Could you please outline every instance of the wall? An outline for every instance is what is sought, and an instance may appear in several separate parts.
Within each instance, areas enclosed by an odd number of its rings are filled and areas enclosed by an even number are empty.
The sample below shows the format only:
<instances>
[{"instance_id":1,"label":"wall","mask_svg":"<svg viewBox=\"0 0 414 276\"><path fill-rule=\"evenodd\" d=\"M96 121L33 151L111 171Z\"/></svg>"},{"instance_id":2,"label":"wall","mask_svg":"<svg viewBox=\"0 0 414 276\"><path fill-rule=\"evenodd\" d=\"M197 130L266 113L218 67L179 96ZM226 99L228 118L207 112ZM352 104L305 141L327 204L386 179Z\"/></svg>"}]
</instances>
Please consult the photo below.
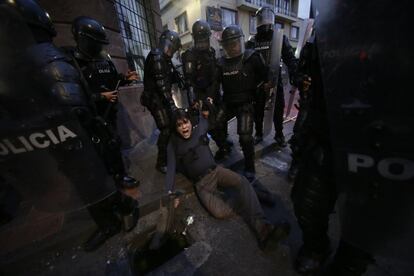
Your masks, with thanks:
<instances>
[{"instance_id":1,"label":"wall","mask_svg":"<svg viewBox=\"0 0 414 276\"><path fill-rule=\"evenodd\" d=\"M202 17L200 6L200 0L171 0L165 7L161 12L162 14L162 21L164 25L168 25L168 29L178 31L175 22L175 18L182 14L184 12L188 13L187 14L188 31L182 34L180 34L181 42L184 48L190 46L192 41L191 32L191 28L193 23L198 19Z\"/></svg>"},{"instance_id":2,"label":"wall","mask_svg":"<svg viewBox=\"0 0 414 276\"><path fill-rule=\"evenodd\" d=\"M58 34L54 41L57 46L74 46L75 44L71 32L71 24L74 19L79 16L88 16L93 18L102 23L106 29L110 43L107 47L107 51L112 57L115 64L120 72L125 72L127 69L127 65L125 55L124 46L121 35L115 7L113 1L105 0L88 0L90 1L74 0L69 1L65 0L40 0L39 2L49 13L55 25L56 30Z\"/></svg>"}]
</instances>

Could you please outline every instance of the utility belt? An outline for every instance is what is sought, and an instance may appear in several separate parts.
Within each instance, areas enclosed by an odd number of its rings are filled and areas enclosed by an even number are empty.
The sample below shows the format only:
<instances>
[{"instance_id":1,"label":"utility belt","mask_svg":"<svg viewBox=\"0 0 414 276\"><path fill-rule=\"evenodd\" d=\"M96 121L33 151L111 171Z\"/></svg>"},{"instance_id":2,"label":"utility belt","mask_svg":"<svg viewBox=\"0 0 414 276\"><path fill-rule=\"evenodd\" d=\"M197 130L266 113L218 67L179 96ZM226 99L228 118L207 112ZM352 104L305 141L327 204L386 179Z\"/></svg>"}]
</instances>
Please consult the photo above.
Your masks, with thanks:
<instances>
[{"instance_id":1,"label":"utility belt","mask_svg":"<svg viewBox=\"0 0 414 276\"><path fill-rule=\"evenodd\" d=\"M206 170L206 171L202 173L202 174L198 176L194 179L193 178L194 182L198 182L204 178L206 176L212 172L217 168L217 165L216 164L212 166L207 169Z\"/></svg>"}]
</instances>

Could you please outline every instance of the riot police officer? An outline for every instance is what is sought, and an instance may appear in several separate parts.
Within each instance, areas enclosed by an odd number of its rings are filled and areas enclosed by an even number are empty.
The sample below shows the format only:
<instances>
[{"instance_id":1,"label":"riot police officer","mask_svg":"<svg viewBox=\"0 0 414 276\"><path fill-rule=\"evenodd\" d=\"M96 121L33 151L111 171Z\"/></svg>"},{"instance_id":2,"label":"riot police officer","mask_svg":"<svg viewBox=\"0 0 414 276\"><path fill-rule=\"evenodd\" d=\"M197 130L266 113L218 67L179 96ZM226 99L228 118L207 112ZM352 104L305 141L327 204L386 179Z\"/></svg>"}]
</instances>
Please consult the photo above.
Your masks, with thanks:
<instances>
[{"instance_id":1,"label":"riot police officer","mask_svg":"<svg viewBox=\"0 0 414 276\"><path fill-rule=\"evenodd\" d=\"M72 24L72 33L76 42L76 47L68 50L73 57L73 64L77 67L81 74L81 80L84 84L84 88L88 94L97 113L102 119L102 124L105 125L107 140L104 145L101 145L101 153L107 165L108 169L114 177L117 183L124 185L124 178L128 182L135 181L126 174L122 158L120 147L121 142L116 132L117 98L117 88L131 82L137 78L136 72L128 72L127 76L119 74L109 55L103 51L104 46L109 43L104 27L97 21L89 17L81 16L75 19Z\"/></svg>"},{"instance_id":2,"label":"riot police officer","mask_svg":"<svg viewBox=\"0 0 414 276\"><path fill-rule=\"evenodd\" d=\"M257 33L254 38L250 39L253 41L255 50L261 53L267 65L270 66L272 55L276 55L275 50L272 46L272 42L274 39L274 24L275 16L273 10L268 7L262 7L256 12L257 24ZM279 69L279 73L277 85L275 106L274 107L273 120L275 131L275 136L274 138L277 144L282 147L286 145L283 130L283 116L285 104L283 86L281 75L281 71ZM263 122L266 97L265 93L257 93L255 101L255 144L259 143L263 138ZM295 81L295 75L297 64L297 60L294 55L294 51L289 42L286 36L283 36L281 55L283 62L287 65L289 73L289 78L292 85ZM275 49L279 51L281 49Z\"/></svg>"},{"instance_id":3,"label":"riot police officer","mask_svg":"<svg viewBox=\"0 0 414 276\"><path fill-rule=\"evenodd\" d=\"M175 69L171 61L172 56L181 48L181 41L177 32L167 30L160 35L158 47L152 50L148 55L145 61L144 70L144 91L141 98L141 103L149 109L156 123L157 127L160 131L157 144L158 148L158 154L157 158L156 169L163 173L166 173L166 153L168 141L170 134L170 118L173 112L176 108L174 101L172 97L171 88L172 84L178 81L174 72Z\"/></svg>"},{"instance_id":4,"label":"riot police officer","mask_svg":"<svg viewBox=\"0 0 414 276\"><path fill-rule=\"evenodd\" d=\"M217 117L218 123L223 130L227 125L227 121L235 115L237 118L237 132L239 136L239 141L243 151L245 159L245 175L250 181L255 175L253 134L253 101L257 86L262 82L267 82L267 69L260 54L252 50L244 50L244 36L240 27L236 25L230 25L223 30L221 44L225 55L219 61L219 78L223 91L223 100L224 104L218 112Z\"/></svg>"},{"instance_id":5,"label":"riot police officer","mask_svg":"<svg viewBox=\"0 0 414 276\"><path fill-rule=\"evenodd\" d=\"M116 117L117 89L120 85L124 85L136 79L136 72L128 72L127 76L118 73L108 54L104 52L104 46L109 43L104 27L97 21L89 17L81 16L75 19L72 24L72 32L77 46L69 50L74 65L79 71L83 87L90 100L89 103L91 107L98 114L94 124L90 127L93 139L97 134L101 138L93 140L106 165L107 170L113 177L119 189L132 188L138 186L138 181L127 175L123 162L120 146L120 139L116 132ZM114 208L118 210L124 218L124 230L131 230L135 224L137 219L136 202L119 191L113 196L88 208L99 227L84 245L85 250L94 250L107 239L120 231L120 221L114 212Z\"/></svg>"},{"instance_id":6,"label":"riot police officer","mask_svg":"<svg viewBox=\"0 0 414 276\"><path fill-rule=\"evenodd\" d=\"M184 71L185 80L189 96L190 103L193 108L200 108L209 114L211 120L210 121L214 123L214 110L216 110L221 103L221 97L219 89L219 85L217 76L218 70L215 50L210 45L211 30L209 24L203 20L197 20L192 27L192 34L194 42L194 46L185 51L182 55L182 59ZM216 160L224 159L222 158L230 152L231 147L229 143L221 144L222 139L216 137L224 134L220 134L218 129L213 129L209 131L219 148L219 150L216 154Z\"/></svg>"},{"instance_id":7,"label":"riot police officer","mask_svg":"<svg viewBox=\"0 0 414 276\"><path fill-rule=\"evenodd\" d=\"M19 174L18 178L23 185L25 181L33 185L27 189L35 194L41 193L45 190L55 193L40 204L47 207L51 198L62 201L53 205L68 206L69 210L83 206L71 206L71 202L67 203L62 198L71 198L67 191L79 195L83 205L100 202L88 208L92 217L98 225L99 229L91 238L92 243L87 243L85 249L94 249L120 230L120 221L113 212L114 201L120 194L115 192L115 187L99 155L99 146L90 142L106 139L107 128L106 124L97 124L98 116L88 94L85 90L86 86L82 84L79 71L72 65L72 59L53 44L53 38L56 34L49 16L35 1L26 1L8 1L9 5L16 7L28 25L36 44L28 48L28 67L33 65L36 70L33 83L35 94L21 99L14 113L21 109L27 114L19 119L25 118L25 128L34 128L39 133L43 127L47 135L40 133L35 134L44 138L42 142L32 140L33 145L26 143L27 153L15 166L28 165L36 169L27 169ZM52 132L55 125L60 122L61 131L69 135L61 139ZM29 104L37 108L35 115L28 116L32 111L22 104L32 98ZM54 186L64 185L65 196L57 194L60 190ZM130 179L123 179L123 184L137 185ZM111 206L104 210L96 208L102 204ZM40 93L35 87L39 83L44 86ZM37 99L40 94L46 100L46 104ZM23 93L15 93L15 98L21 97ZM30 90L22 92L30 95ZM41 191L35 191L37 187L41 187ZM38 151L50 146L48 150ZM16 130L12 128L10 135ZM47 189L48 183L52 185Z\"/></svg>"}]
</instances>

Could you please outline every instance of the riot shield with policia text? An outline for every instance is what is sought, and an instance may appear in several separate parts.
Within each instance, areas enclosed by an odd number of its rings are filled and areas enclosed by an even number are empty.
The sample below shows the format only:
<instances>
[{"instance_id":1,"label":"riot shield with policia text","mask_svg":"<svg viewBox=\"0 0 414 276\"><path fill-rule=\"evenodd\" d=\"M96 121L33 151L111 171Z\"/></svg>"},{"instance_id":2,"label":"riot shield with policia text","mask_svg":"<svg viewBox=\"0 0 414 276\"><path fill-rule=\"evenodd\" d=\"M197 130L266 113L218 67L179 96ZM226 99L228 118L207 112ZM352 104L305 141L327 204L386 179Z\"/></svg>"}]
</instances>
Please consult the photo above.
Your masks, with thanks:
<instances>
[{"instance_id":1,"label":"riot shield with policia text","mask_svg":"<svg viewBox=\"0 0 414 276\"><path fill-rule=\"evenodd\" d=\"M414 56L411 44L407 42L407 34L412 32L409 1L401 1L396 5L390 5L390 1L362 1L316 0L312 3L315 9L316 38L333 149L336 181L343 203L339 208L342 230L342 239L376 257L384 257L395 260L389 264L398 264L395 271L406 272L398 275L411 275L413 270L405 269L412 265L414 246L414 128L414 111L413 107L414 95L410 86L403 88L412 78Z\"/></svg>"},{"instance_id":2,"label":"riot shield with policia text","mask_svg":"<svg viewBox=\"0 0 414 276\"><path fill-rule=\"evenodd\" d=\"M79 121L79 111L67 105L60 104L53 95L50 83L39 77L39 71L30 52L36 44L26 23L15 9L0 2L0 37L5 38L0 40L0 84L0 161L1 189L11 187L13 191L19 195L20 203L16 205L26 210L35 209L49 213L74 211L97 202L113 193L115 188L112 178L107 173L104 165L96 151L91 138ZM17 216L24 216L26 212L14 210ZM7 195L0 198L1 201L7 200Z\"/></svg>"}]
</instances>

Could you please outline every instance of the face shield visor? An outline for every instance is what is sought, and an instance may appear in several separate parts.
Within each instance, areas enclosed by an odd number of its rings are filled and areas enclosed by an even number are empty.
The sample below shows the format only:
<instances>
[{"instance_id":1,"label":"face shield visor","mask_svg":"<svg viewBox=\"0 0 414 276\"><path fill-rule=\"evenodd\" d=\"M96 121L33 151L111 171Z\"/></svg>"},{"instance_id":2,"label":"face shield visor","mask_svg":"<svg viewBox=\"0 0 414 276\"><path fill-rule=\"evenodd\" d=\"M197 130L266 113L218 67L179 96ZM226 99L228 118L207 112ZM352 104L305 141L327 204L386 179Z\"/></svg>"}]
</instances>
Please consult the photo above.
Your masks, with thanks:
<instances>
[{"instance_id":1,"label":"face shield visor","mask_svg":"<svg viewBox=\"0 0 414 276\"><path fill-rule=\"evenodd\" d=\"M257 27L259 27L263 25L269 25L274 24L275 16L275 15L271 9L263 9L261 12L256 15Z\"/></svg>"},{"instance_id":2,"label":"face shield visor","mask_svg":"<svg viewBox=\"0 0 414 276\"><path fill-rule=\"evenodd\" d=\"M243 54L245 49L244 48L244 36L239 37L227 40L221 42L221 44L223 48L224 57L227 58L232 58L237 57Z\"/></svg>"},{"instance_id":3,"label":"face shield visor","mask_svg":"<svg viewBox=\"0 0 414 276\"><path fill-rule=\"evenodd\" d=\"M108 44L91 38L88 36L81 36L78 43L78 46L81 51L91 57L98 57L104 48L104 46Z\"/></svg>"},{"instance_id":4,"label":"face shield visor","mask_svg":"<svg viewBox=\"0 0 414 276\"><path fill-rule=\"evenodd\" d=\"M194 47L199 50L208 50L210 47L210 39L207 35L207 37L194 37Z\"/></svg>"}]
</instances>

